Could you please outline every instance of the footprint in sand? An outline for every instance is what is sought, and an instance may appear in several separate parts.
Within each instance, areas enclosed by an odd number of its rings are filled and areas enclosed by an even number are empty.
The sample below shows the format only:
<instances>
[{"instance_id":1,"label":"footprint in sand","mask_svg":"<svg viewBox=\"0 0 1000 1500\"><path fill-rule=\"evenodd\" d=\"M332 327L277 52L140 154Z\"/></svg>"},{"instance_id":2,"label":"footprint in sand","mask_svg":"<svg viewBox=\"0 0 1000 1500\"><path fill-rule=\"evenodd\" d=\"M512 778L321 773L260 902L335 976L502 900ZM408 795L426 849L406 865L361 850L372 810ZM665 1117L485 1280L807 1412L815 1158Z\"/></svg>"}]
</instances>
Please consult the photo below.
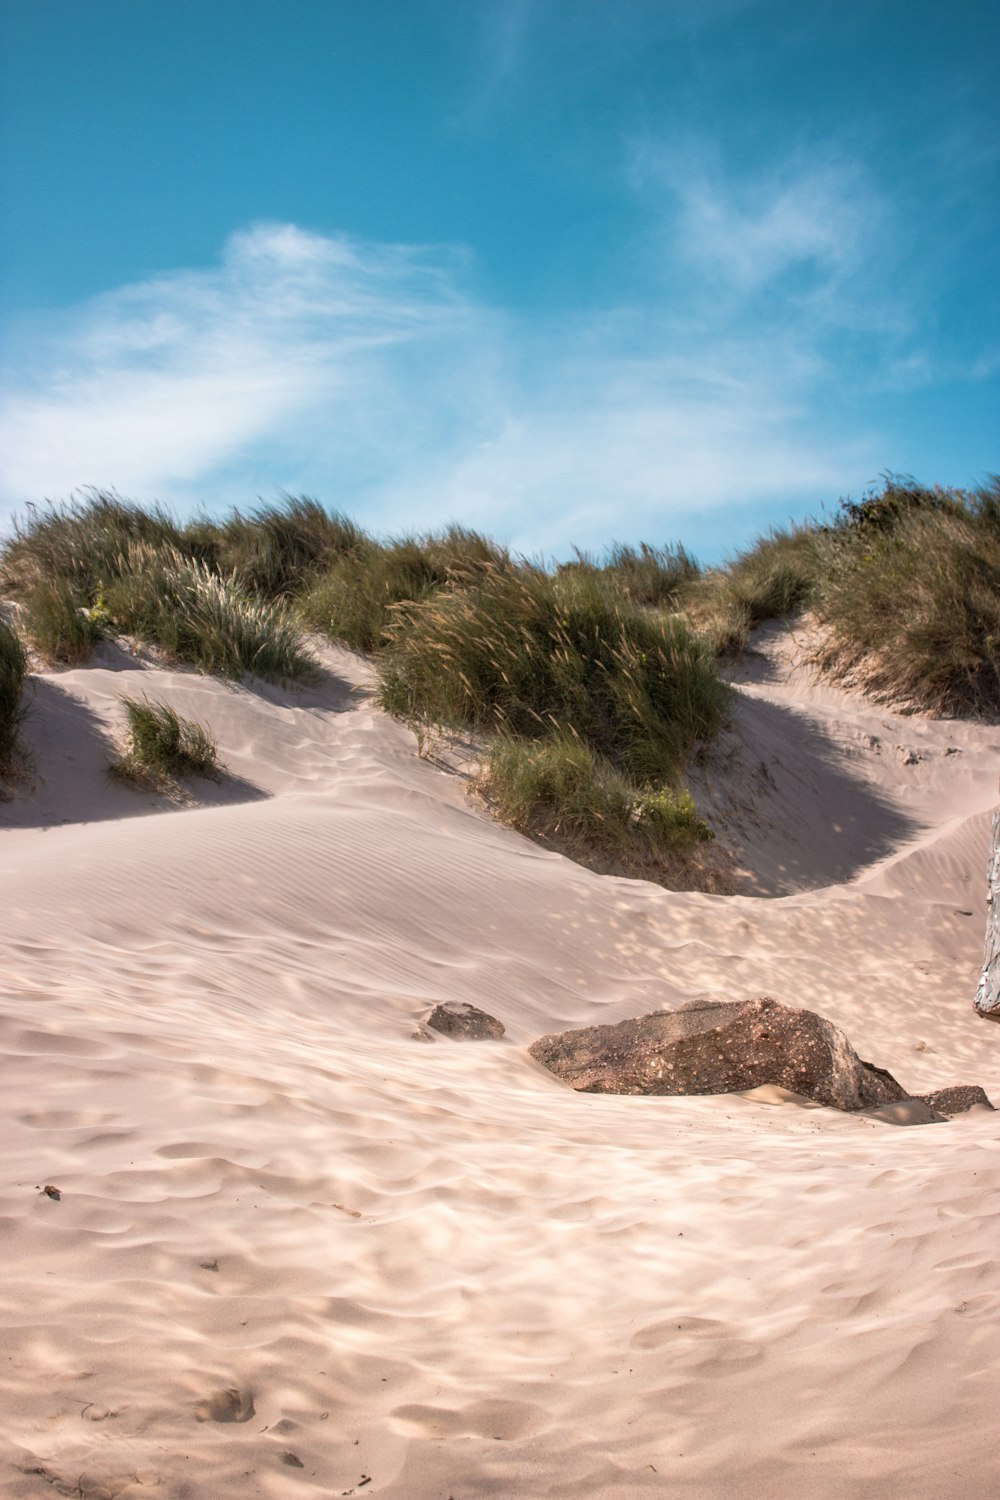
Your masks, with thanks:
<instances>
[{"instance_id":1,"label":"footprint in sand","mask_svg":"<svg viewBox=\"0 0 1000 1500\"><path fill-rule=\"evenodd\" d=\"M196 1419L200 1422L211 1421L226 1423L245 1423L256 1415L252 1395L248 1392L243 1392L233 1387L214 1392L197 1403L195 1410Z\"/></svg>"},{"instance_id":2,"label":"footprint in sand","mask_svg":"<svg viewBox=\"0 0 1000 1500\"><path fill-rule=\"evenodd\" d=\"M460 1409L415 1404L398 1407L391 1414L395 1425L399 1431L435 1439L464 1436L475 1436L507 1441L535 1433L540 1429L544 1415L540 1407L527 1403L498 1399L476 1402Z\"/></svg>"},{"instance_id":3,"label":"footprint in sand","mask_svg":"<svg viewBox=\"0 0 1000 1500\"><path fill-rule=\"evenodd\" d=\"M652 1324L636 1332L630 1340L630 1346L639 1349L656 1348L677 1337L690 1337L720 1339L731 1337L733 1333L732 1325L719 1320L679 1315L677 1317Z\"/></svg>"}]
</instances>

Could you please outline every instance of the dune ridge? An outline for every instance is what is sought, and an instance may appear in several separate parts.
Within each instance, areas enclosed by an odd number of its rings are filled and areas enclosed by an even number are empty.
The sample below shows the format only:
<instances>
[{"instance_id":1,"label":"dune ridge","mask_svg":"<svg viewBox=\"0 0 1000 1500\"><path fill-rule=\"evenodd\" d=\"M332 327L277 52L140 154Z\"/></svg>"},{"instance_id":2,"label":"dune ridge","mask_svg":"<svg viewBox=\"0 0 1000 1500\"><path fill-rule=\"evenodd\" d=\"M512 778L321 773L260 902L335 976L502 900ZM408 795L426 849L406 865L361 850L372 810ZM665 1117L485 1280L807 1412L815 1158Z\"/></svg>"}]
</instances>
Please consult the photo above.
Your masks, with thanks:
<instances>
[{"instance_id":1,"label":"dune ridge","mask_svg":"<svg viewBox=\"0 0 1000 1500\"><path fill-rule=\"evenodd\" d=\"M737 895L711 896L594 874L497 826L466 798L463 778L416 756L413 735L372 708L361 659L322 647L323 680L303 691L229 685L101 648L90 667L40 675L27 726L44 782L0 809L3 850L4 1183L2 1188L4 1401L0 1453L5 1494L198 1497L381 1495L396 1500L630 1496L962 1500L996 1483L998 1115L976 1110L947 1125L910 1129L806 1106L782 1092L663 1100L574 1095L526 1056L537 1036L685 1002L765 994L819 1011L912 1091L976 1081L1000 1102L1000 1032L971 1013L984 927L984 872L1000 755L997 727L894 715L810 677L801 631L766 627L737 675L738 725L705 766L700 787L733 858ZM229 777L193 787L184 808L108 781L103 770L121 691L153 693L213 728ZM413 1037L429 1008L445 1000L473 1002L505 1022L504 1041L477 1045Z\"/></svg>"}]
</instances>

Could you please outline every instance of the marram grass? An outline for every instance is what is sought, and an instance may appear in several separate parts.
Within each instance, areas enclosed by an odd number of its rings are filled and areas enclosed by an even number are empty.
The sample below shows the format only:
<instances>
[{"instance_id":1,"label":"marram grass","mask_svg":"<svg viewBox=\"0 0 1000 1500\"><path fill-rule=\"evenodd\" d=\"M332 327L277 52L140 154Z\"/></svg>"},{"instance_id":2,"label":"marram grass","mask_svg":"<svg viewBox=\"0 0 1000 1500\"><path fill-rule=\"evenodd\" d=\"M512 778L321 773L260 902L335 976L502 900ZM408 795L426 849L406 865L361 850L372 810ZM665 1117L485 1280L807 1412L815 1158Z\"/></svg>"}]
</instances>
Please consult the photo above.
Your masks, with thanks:
<instances>
[{"instance_id":1,"label":"marram grass","mask_svg":"<svg viewBox=\"0 0 1000 1500\"><path fill-rule=\"evenodd\" d=\"M119 561L115 582L107 589L107 613L119 630L161 648L170 658L191 663L203 671L237 679L249 673L274 682L311 680L317 671L315 658L304 641L297 622L286 604L249 595L231 578L219 577L203 562L189 559L173 548L160 548L133 542Z\"/></svg>"},{"instance_id":2,"label":"marram grass","mask_svg":"<svg viewBox=\"0 0 1000 1500\"><path fill-rule=\"evenodd\" d=\"M0 778L11 779L23 768L26 759L20 736L20 726L24 717L23 686L27 668L27 655L17 632L5 621L0 618Z\"/></svg>"},{"instance_id":3,"label":"marram grass","mask_svg":"<svg viewBox=\"0 0 1000 1500\"><path fill-rule=\"evenodd\" d=\"M83 606L77 589L69 579L40 577L31 582L24 594L20 621L34 649L47 661L63 665L78 665L89 658L102 633L94 613Z\"/></svg>"},{"instance_id":4,"label":"marram grass","mask_svg":"<svg viewBox=\"0 0 1000 1500\"><path fill-rule=\"evenodd\" d=\"M109 767L119 779L153 790L168 791L176 788L177 778L191 775L216 776L220 769L215 742L206 726L180 716L167 703L121 695L118 700L126 715L126 745L123 755Z\"/></svg>"}]
</instances>

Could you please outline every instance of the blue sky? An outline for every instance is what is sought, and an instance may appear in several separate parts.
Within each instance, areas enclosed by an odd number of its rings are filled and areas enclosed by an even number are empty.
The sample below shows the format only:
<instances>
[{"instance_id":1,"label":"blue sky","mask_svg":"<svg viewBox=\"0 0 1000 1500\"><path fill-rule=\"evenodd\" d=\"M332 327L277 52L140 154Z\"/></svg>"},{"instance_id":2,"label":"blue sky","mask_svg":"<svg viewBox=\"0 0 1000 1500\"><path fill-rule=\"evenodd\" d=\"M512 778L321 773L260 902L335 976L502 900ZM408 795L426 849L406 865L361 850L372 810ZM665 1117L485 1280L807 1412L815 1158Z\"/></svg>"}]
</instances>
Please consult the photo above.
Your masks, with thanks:
<instances>
[{"instance_id":1,"label":"blue sky","mask_svg":"<svg viewBox=\"0 0 1000 1500\"><path fill-rule=\"evenodd\" d=\"M682 541L710 561L766 529L861 492L885 470L966 486L997 470L1000 421L1000 120L996 103L1000 9L990 0L347 0L0 0L0 336L0 516L91 484L188 512L251 505L285 491L312 494L382 532L427 528L453 518L550 557L616 540Z\"/></svg>"}]
</instances>

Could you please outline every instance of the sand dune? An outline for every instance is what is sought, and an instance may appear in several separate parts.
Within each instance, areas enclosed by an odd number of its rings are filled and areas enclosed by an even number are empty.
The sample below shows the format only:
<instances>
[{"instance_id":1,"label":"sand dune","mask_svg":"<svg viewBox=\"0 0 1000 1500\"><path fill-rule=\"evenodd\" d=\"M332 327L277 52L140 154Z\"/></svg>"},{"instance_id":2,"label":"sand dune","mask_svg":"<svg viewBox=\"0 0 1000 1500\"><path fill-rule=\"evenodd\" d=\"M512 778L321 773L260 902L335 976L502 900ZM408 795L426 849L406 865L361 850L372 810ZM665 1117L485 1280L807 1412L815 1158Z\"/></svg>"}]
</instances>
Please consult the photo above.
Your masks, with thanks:
<instances>
[{"instance_id":1,"label":"sand dune","mask_svg":"<svg viewBox=\"0 0 1000 1500\"><path fill-rule=\"evenodd\" d=\"M526 1056L539 1034L704 998L769 995L819 1010L913 1091L976 1081L1000 1102L1000 1031L971 1012L984 930L984 869L1000 759L1000 729L898 716L810 678L801 633L769 630L739 673L738 724L697 775L733 857L738 895L719 897L595 875L494 825L467 800L462 778L416 756L413 736L370 706L364 662L326 648L323 681L307 693L243 687L155 667L108 646L89 668L36 677L28 727L41 773L38 789L2 806L4 1119L1 1468L4 1495L231 1497L377 1496L398 1500L559 1497L772 1500L964 1500L996 1489L1000 1208L999 1115L977 1110L948 1124L909 1129L807 1106L773 1088L745 1097L642 1099L573 1094ZM109 781L104 772L120 692L146 692L211 725L230 774L178 806ZM504 1041L479 1045L414 1038L431 1005L470 1000L505 1021Z\"/></svg>"}]
</instances>

